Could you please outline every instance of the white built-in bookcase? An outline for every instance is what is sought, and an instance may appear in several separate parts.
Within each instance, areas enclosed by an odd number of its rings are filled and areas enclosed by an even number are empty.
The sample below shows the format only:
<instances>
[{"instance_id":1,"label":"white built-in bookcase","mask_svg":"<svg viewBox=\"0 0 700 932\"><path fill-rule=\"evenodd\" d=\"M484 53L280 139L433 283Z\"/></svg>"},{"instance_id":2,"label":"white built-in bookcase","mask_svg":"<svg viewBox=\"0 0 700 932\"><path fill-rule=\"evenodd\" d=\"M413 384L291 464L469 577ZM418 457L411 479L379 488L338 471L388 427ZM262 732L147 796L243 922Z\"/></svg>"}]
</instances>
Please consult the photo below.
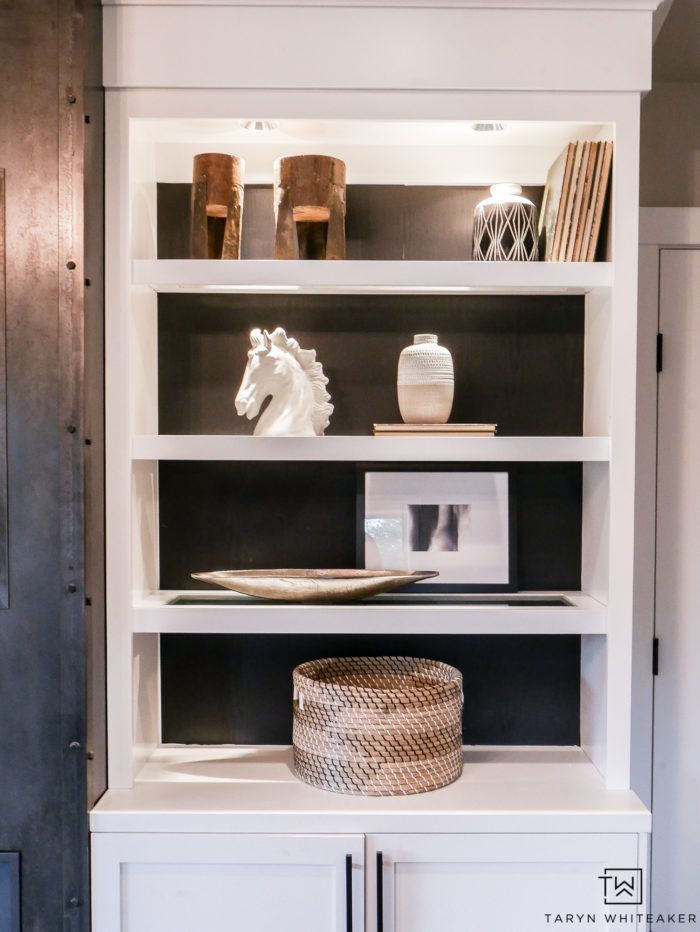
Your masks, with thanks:
<instances>
[{"instance_id":1,"label":"white built-in bookcase","mask_svg":"<svg viewBox=\"0 0 700 932\"><path fill-rule=\"evenodd\" d=\"M552 69L528 91L515 82L515 64L505 68L503 80L516 90L501 90L493 72L480 84L472 79L434 86L421 74L407 87L305 89L301 86L244 87L198 86L143 87L129 77L130 64L106 63L113 89L107 91L107 498L109 787L128 790L141 773L152 788L159 783L159 634L166 633L327 633L581 634L581 747L572 770L544 751L532 776L546 788L554 779L571 815L580 803L605 809L606 792L629 790L632 754L633 624L635 517L635 426L639 90L648 79L642 52L619 73L611 66L608 91L599 73L588 87L582 57L567 32L573 71L555 94L546 90L556 79ZM403 438L346 437L306 438L258 438L247 436L164 436L158 434L157 359L157 300L161 292L316 293L339 295L362 293L441 294L580 294L586 297L583 437ZM569 606L426 605L417 597L415 605L257 606L223 604L214 592L208 605L169 605L175 593L160 591L158 573L158 461L167 460L267 460L455 462L575 461L583 464L582 592L566 593ZM593 263L354 262L198 261L156 259L156 183L189 181L193 154L202 151L229 151L247 158L247 182L269 182L275 156L306 151L328 152L346 159L350 183L483 184L504 180L543 185L549 165L568 141L581 138L615 140L609 261ZM630 28L640 48L646 41L653 3L615 3L605 22L622 37ZM239 123L246 118L277 119L300 143L248 140ZM476 120L503 120L508 130L485 139L469 128ZM507 810L509 770L506 762L490 779ZM552 21L565 16L571 33L594 13L574 13L562 2ZM633 794L615 794L608 799L641 815ZM129 16L129 7L106 8L108 16ZM542 825L549 806L548 791L542 790ZM218 65L202 66L214 85ZM412 800L403 800L400 811L410 819ZM611 49L602 51L602 64L613 60ZM353 799L357 812L373 803ZM477 804L466 795L464 811Z\"/></svg>"}]
</instances>

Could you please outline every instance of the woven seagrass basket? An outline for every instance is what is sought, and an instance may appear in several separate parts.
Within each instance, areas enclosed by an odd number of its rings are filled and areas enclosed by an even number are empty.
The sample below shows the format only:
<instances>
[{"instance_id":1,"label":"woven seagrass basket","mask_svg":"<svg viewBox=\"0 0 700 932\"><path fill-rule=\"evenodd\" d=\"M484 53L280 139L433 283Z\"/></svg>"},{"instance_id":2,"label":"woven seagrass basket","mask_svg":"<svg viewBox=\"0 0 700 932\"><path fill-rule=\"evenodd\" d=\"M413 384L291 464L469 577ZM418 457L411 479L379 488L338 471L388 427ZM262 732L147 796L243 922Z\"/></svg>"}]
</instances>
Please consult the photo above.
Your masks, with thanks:
<instances>
[{"instance_id":1,"label":"woven seagrass basket","mask_svg":"<svg viewBox=\"0 0 700 932\"><path fill-rule=\"evenodd\" d=\"M303 664L294 669L294 717L293 732L294 760L297 773L302 780L320 788L353 795L374 796L408 795L438 789L456 780L462 772L462 675L457 669L440 662L424 659L393 657L324 658Z\"/></svg>"}]
</instances>

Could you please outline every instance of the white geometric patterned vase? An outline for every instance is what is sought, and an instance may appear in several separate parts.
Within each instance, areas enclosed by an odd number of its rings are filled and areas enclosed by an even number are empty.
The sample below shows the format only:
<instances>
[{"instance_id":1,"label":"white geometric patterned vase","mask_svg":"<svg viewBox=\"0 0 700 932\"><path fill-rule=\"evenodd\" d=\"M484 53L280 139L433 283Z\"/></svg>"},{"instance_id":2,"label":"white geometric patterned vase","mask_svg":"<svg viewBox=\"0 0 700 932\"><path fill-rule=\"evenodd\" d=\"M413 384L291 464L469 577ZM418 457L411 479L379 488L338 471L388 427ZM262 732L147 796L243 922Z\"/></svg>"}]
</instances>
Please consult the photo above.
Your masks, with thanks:
<instances>
[{"instance_id":1,"label":"white geometric patterned vase","mask_svg":"<svg viewBox=\"0 0 700 932\"><path fill-rule=\"evenodd\" d=\"M490 187L491 196L478 204L475 209L473 228L473 259L483 261L538 261L537 209L534 204L522 195L521 185L511 184L495 184Z\"/></svg>"}]
</instances>

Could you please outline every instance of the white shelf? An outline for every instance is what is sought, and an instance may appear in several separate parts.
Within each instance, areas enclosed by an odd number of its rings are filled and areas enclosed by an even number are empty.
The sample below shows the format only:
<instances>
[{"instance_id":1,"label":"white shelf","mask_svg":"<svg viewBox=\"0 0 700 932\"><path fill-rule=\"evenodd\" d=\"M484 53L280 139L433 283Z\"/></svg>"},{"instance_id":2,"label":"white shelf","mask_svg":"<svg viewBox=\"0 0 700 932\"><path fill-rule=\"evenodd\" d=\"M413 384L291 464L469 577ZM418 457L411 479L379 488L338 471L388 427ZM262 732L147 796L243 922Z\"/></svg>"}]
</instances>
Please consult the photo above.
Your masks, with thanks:
<instances>
[{"instance_id":1,"label":"white shelf","mask_svg":"<svg viewBox=\"0 0 700 932\"><path fill-rule=\"evenodd\" d=\"M455 783L438 791L406 797L364 798L331 793L305 785L294 775L291 749L287 747L166 747L157 749L139 773L133 789L109 789L90 814L92 832L154 832L271 833L514 832L649 832L652 818L637 796L629 790L606 790L603 779L584 753L577 747L466 747L463 774Z\"/></svg>"},{"instance_id":2,"label":"white shelf","mask_svg":"<svg viewBox=\"0 0 700 932\"><path fill-rule=\"evenodd\" d=\"M132 444L132 457L136 460L325 461L468 462L472 461L493 462L531 461L536 462L604 462L609 460L610 444L608 437L508 437L384 437L362 436L288 437L262 437L231 435L135 435Z\"/></svg>"},{"instance_id":3,"label":"white shelf","mask_svg":"<svg viewBox=\"0 0 700 932\"><path fill-rule=\"evenodd\" d=\"M151 287L158 292L182 292L326 294L453 294L465 293L498 294L583 294L613 286L613 265L607 262L581 263L435 261L387 261L357 260L335 261L263 260L133 260L133 284Z\"/></svg>"},{"instance_id":4,"label":"white shelf","mask_svg":"<svg viewBox=\"0 0 700 932\"><path fill-rule=\"evenodd\" d=\"M566 606L497 605L486 595L482 604L454 604L447 598L440 604L426 604L433 596L409 593L401 603L387 603L381 596L368 602L325 605L271 604L262 600L239 597L236 604L223 601L235 594L199 590L190 592L158 591L135 602L133 610L133 630L139 633L264 634L486 634L605 634L607 629L607 611L604 605L584 593L523 593L512 596L513 601L562 596L573 604ZM207 604L187 605L167 604L177 597L205 599Z\"/></svg>"}]
</instances>

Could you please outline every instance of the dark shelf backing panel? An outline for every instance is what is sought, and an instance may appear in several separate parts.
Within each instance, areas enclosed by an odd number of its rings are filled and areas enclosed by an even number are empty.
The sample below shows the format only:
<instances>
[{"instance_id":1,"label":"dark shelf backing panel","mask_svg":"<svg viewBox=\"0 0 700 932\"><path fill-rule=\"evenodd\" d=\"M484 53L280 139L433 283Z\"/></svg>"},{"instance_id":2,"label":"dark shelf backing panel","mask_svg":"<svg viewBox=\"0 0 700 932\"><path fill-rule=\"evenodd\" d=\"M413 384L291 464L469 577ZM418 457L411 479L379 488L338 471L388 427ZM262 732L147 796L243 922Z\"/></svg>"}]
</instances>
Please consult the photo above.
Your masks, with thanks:
<instances>
[{"instance_id":1,"label":"dark shelf backing panel","mask_svg":"<svg viewBox=\"0 0 700 932\"><path fill-rule=\"evenodd\" d=\"M346 259L408 260L470 260L472 256L472 232L474 207L490 193L487 186L347 185ZM157 186L158 259L182 259L190 257L189 237L191 188L189 184L161 184ZM274 259L274 219L272 186L246 185L244 199L241 259ZM522 192L539 208L543 192L541 186L525 186Z\"/></svg>"},{"instance_id":2,"label":"dark shelf backing panel","mask_svg":"<svg viewBox=\"0 0 700 932\"><path fill-rule=\"evenodd\" d=\"M160 524L160 585L162 589L187 590L207 587L191 578L191 572L224 569L295 567L306 568L355 567L357 471L354 463L272 462L249 463L164 461L159 464ZM517 578L519 590L579 590L581 574L581 528L582 468L580 463L515 464Z\"/></svg>"},{"instance_id":3,"label":"dark shelf backing panel","mask_svg":"<svg viewBox=\"0 0 700 932\"><path fill-rule=\"evenodd\" d=\"M373 423L400 421L396 387L398 356L416 333L434 332L453 354L455 373L455 397L451 418L455 422L497 422L499 434L547 436L581 435L583 418L584 300L582 296L392 296L161 294L158 299L159 359L159 431L164 434L251 434L255 424L236 414L233 401L246 368L250 329L282 326L306 348L315 348L327 376L334 410L327 433L331 435L371 435Z\"/></svg>"},{"instance_id":4,"label":"dark shelf backing panel","mask_svg":"<svg viewBox=\"0 0 700 932\"><path fill-rule=\"evenodd\" d=\"M315 347L327 375L335 410L328 433L369 435L373 421L398 421L395 381L398 355L416 332L436 332L453 353L457 377L453 421L497 421L501 434L578 435L582 433L584 301L581 297L198 295L159 295L159 428L162 434L250 434L254 426L235 415L232 403L245 367L250 328L283 326L305 346ZM398 654L427 656L453 663L465 674L465 743L574 745L579 742L580 640L577 636L502 636L162 635L161 640L163 740L180 743L289 743L291 739L291 671L296 664L315 657L355 654ZM250 463L164 462L159 465L161 588L193 589L192 570L277 566L354 566L356 466L351 463ZM487 189L351 185L348 190L348 259L470 259L472 210ZM581 464L518 464L517 551L519 589L580 589ZM158 185L159 258L187 258L189 185ZM242 257L271 258L273 237L271 189L250 185L246 190ZM539 203L541 189L526 192Z\"/></svg>"},{"instance_id":5,"label":"dark shelf backing panel","mask_svg":"<svg viewBox=\"0 0 700 932\"><path fill-rule=\"evenodd\" d=\"M172 743L221 744L291 744L292 670L300 662L328 656L396 655L428 657L450 663L463 672L465 702L462 736L465 744L572 745L579 744L580 640L577 636L485 636L255 635L162 635L161 640L162 706L163 742Z\"/></svg>"}]
</instances>

